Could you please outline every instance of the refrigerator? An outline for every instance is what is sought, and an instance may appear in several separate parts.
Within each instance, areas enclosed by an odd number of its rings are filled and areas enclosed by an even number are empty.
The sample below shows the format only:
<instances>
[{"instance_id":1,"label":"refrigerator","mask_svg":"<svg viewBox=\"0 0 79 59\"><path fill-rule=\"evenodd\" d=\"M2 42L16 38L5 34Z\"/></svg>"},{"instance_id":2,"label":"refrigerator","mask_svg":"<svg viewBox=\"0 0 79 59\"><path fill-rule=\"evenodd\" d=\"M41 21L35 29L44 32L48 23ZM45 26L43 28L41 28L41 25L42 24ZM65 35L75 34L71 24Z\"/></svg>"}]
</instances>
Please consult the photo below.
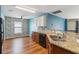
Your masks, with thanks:
<instances>
[{"instance_id":1,"label":"refrigerator","mask_svg":"<svg viewBox=\"0 0 79 59\"><path fill-rule=\"evenodd\" d=\"M3 27L2 18L0 18L0 54L2 54L2 49L3 37L4 39L3 34Z\"/></svg>"},{"instance_id":2,"label":"refrigerator","mask_svg":"<svg viewBox=\"0 0 79 59\"><path fill-rule=\"evenodd\" d=\"M79 21L76 21L76 33L79 33Z\"/></svg>"}]
</instances>

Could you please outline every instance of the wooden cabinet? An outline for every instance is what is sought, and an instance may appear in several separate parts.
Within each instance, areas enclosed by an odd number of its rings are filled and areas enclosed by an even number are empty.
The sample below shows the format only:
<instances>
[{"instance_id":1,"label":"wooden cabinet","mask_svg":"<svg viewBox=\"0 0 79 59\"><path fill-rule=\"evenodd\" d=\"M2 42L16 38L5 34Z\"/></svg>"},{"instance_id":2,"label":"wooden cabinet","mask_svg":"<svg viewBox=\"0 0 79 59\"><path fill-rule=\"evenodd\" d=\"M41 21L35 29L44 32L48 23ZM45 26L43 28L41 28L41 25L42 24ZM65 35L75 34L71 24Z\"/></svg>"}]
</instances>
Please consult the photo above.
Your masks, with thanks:
<instances>
[{"instance_id":1,"label":"wooden cabinet","mask_svg":"<svg viewBox=\"0 0 79 59\"><path fill-rule=\"evenodd\" d=\"M51 46L52 45L49 41L47 35L46 37L46 47L48 50L48 54L51 54L52 49Z\"/></svg>"},{"instance_id":2,"label":"wooden cabinet","mask_svg":"<svg viewBox=\"0 0 79 59\"><path fill-rule=\"evenodd\" d=\"M48 38L47 35L45 39L46 41L46 47L48 51L48 54L74 54L74 53L68 50L58 46L50 43ZM36 32L34 32L33 31L32 36L33 41L39 44L40 44L39 40L40 40L39 36L40 38L40 33ZM42 46L42 45L41 44L41 46Z\"/></svg>"},{"instance_id":3,"label":"wooden cabinet","mask_svg":"<svg viewBox=\"0 0 79 59\"><path fill-rule=\"evenodd\" d=\"M32 32L32 38L34 42L39 43L39 33L37 32Z\"/></svg>"},{"instance_id":4,"label":"wooden cabinet","mask_svg":"<svg viewBox=\"0 0 79 59\"><path fill-rule=\"evenodd\" d=\"M55 45L52 46L53 50L52 48L53 51L51 52L54 54L72 54L74 53L70 51L60 47Z\"/></svg>"},{"instance_id":5,"label":"wooden cabinet","mask_svg":"<svg viewBox=\"0 0 79 59\"><path fill-rule=\"evenodd\" d=\"M46 16L41 16L37 18L38 22L37 20L38 23L38 26L46 26L46 22L47 20L46 17L48 16L44 15Z\"/></svg>"},{"instance_id":6,"label":"wooden cabinet","mask_svg":"<svg viewBox=\"0 0 79 59\"><path fill-rule=\"evenodd\" d=\"M46 38L46 34L35 32L32 33L32 38L34 42L39 43L42 47L47 48Z\"/></svg>"},{"instance_id":7,"label":"wooden cabinet","mask_svg":"<svg viewBox=\"0 0 79 59\"><path fill-rule=\"evenodd\" d=\"M48 44L48 53L51 54L76 54L70 51L60 47L52 44Z\"/></svg>"}]
</instances>

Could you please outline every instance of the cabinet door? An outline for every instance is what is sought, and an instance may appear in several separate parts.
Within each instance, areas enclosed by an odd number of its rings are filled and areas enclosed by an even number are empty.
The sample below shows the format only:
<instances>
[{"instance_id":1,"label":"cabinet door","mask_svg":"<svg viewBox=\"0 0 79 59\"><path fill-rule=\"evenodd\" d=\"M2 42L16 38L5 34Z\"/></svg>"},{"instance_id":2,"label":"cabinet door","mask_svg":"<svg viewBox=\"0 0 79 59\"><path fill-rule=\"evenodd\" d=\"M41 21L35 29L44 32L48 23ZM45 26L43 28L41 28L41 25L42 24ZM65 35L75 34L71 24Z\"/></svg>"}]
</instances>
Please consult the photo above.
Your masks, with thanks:
<instances>
[{"instance_id":1,"label":"cabinet door","mask_svg":"<svg viewBox=\"0 0 79 59\"><path fill-rule=\"evenodd\" d=\"M41 16L37 18L38 27L39 26L46 26L46 16Z\"/></svg>"},{"instance_id":2,"label":"cabinet door","mask_svg":"<svg viewBox=\"0 0 79 59\"><path fill-rule=\"evenodd\" d=\"M51 46L53 47L52 50L52 54L74 54L74 53L63 48L59 47L55 45Z\"/></svg>"},{"instance_id":3,"label":"cabinet door","mask_svg":"<svg viewBox=\"0 0 79 59\"><path fill-rule=\"evenodd\" d=\"M32 36L33 41L38 43L39 41L39 33L38 32L34 32L33 31Z\"/></svg>"},{"instance_id":4,"label":"cabinet door","mask_svg":"<svg viewBox=\"0 0 79 59\"><path fill-rule=\"evenodd\" d=\"M35 32L35 40L38 44L39 42L39 33L37 32Z\"/></svg>"}]
</instances>

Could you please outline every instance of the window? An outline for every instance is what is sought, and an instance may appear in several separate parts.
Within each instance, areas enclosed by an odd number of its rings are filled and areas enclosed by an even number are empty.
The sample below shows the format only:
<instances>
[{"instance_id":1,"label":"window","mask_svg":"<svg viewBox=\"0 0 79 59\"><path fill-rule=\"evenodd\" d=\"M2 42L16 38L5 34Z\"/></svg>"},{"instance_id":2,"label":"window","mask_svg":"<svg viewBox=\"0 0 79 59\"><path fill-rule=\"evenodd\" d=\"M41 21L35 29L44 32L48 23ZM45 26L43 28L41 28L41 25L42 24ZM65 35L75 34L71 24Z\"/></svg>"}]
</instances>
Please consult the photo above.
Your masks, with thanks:
<instances>
[{"instance_id":1,"label":"window","mask_svg":"<svg viewBox=\"0 0 79 59\"><path fill-rule=\"evenodd\" d=\"M15 34L22 33L22 22L15 21L14 24L14 32Z\"/></svg>"}]
</instances>

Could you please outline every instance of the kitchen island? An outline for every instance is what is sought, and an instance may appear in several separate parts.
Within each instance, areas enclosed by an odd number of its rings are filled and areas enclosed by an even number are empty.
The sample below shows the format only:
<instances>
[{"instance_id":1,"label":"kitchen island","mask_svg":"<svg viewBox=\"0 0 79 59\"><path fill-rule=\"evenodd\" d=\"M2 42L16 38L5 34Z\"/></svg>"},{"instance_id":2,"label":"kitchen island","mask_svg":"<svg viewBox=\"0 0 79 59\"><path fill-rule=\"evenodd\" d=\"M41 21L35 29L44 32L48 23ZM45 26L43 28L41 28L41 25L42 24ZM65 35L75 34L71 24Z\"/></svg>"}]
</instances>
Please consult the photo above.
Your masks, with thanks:
<instances>
[{"instance_id":1,"label":"kitchen island","mask_svg":"<svg viewBox=\"0 0 79 59\"><path fill-rule=\"evenodd\" d=\"M79 53L79 44L76 40L76 36L77 34L76 33L68 32L64 34L67 36L64 38L63 39L65 40L61 41L55 41L50 38L50 35L53 35L51 33L47 34L47 37L50 43L54 53L54 46L61 47L59 48L66 50L71 52L69 53ZM62 51L61 49L61 53L65 53ZM56 51L56 53L57 53L57 52ZM58 53L59 53L59 52L58 51ZM68 53L68 52L67 51L67 53Z\"/></svg>"},{"instance_id":2,"label":"kitchen island","mask_svg":"<svg viewBox=\"0 0 79 59\"><path fill-rule=\"evenodd\" d=\"M78 36L76 33L72 32L67 32L65 33L66 37L63 38L63 41L57 41L51 40L53 39L49 36L54 34L51 32L49 32L45 31L47 32L42 31L44 32L39 32L37 33L42 33L46 34L46 46L48 50L48 53L51 54L79 54L79 42L78 44L76 36Z\"/></svg>"}]
</instances>

